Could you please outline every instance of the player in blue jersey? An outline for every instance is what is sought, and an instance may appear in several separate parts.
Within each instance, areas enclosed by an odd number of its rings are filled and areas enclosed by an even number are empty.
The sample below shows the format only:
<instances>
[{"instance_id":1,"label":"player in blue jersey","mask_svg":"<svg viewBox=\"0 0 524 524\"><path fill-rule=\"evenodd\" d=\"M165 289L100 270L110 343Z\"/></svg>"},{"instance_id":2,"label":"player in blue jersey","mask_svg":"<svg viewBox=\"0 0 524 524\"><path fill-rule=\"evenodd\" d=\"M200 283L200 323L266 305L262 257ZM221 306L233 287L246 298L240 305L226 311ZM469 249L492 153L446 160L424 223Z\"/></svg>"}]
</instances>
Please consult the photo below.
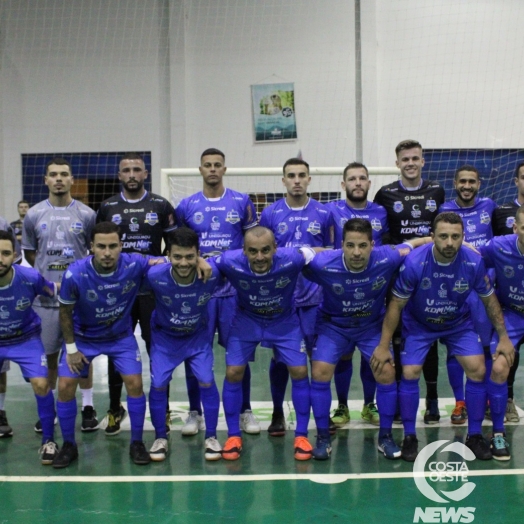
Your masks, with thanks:
<instances>
[{"instance_id":1,"label":"player in blue jersey","mask_svg":"<svg viewBox=\"0 0 524 524\"><path fill-rule=\"evenodd\" d=\"M319 253L304 271L304 276L323 287L323 299L317 319L316 329L318 336L312 356L311 402L318 432L316 445L313 451L313 457L321 460L329 458L331 447L328 424L331 401L330 382L338 362L343 355L352 354L357 346L367 363L380 340L382 322L385 310L385 299L390 282L403 260L412 248L426 243L426 238L415 239L396 246L374 246L371 223L364 219L356 218L346 221L343 228L344 238L341 249ZM397 404L397 389L394 367L389 362L376 374L378 407L380 415L380 427L378 448L389 459L400 458L400 449L392 439L392 426Z\"/></svg>"},{"instance_id":2,"label":"player in blue jersey","mask_svg":"<svg viewBox=\"0 0 524 524\"><path fill-rule=\"evenodd\" d=\"M163 461L168 451L168 444L164 417L167 398L167 386L176 367L183 362L188 362L199 383L206 422L205 437L205 460L221 460L221 447L216 437L216 431L220 402L219 393L214 379L212 341L209 336L208 327L208 303L220 280L220 275L210 258L213 271L211 278L205 282L198 280L196 274L199 251L199 241L197 233L187 227L181 227L168 236L168 256L171 263L152 268L147 275L147 280L156 298L156 307L151 320L152 335L151 360L151 387L149 397L149 403L152 422L155 428L155 441L150 450L150 456L153 461Z\"/></svg>"},{"instance_id":3,"label":"player in blue jersey","mask_svg":"<svg viewBox=\"0 0 524 524\"><path fill-rule=\"evenodd\" d=\"M495 272L496 284L496 292L502 307L509 337L515 348L519 348L524 341L524 288L522 276L522 269L524 257L524 208L518 207L513 227L515 234L497 237L493 238L488 244L480 247L480 251L488 268L493 268ZM493 436L491 440L491 448L494 460L510 460L509 446L505 437L504 422L508 401L508 390L506 382L512 366L512 361L496 353L496 349L500 338L495 332L491 344L491 350L494 355L491 374L487 381L487 390L493 424Z\"/></svg>"},{"instance_id":4,"label":"player in blue jersey","mask_svg":"<svg viewBox=\"0 0 524 524\"><path fill-rule=\"evenodd\" d=\"M486 244L493 237L492 224L492 216L497 204L491 199L478 197L481 182L478 170L474 166L464 165L456 170L454 180L456 198L445 203L439 208L439 212L449 211L457 213L463 220L465 231L464 240L476 248ZM452 356L448 356L447 365L449 380L455 396L456 405L451 415L451 423L456 424L464 424L467 418L467 413L464 395L464 374L461 364ZM468 298L472 318L476 331L480 335L482 344L485 349L486 356L487 376L490 372L491 356L489 350L492 334L492 327L482 302L476 293L471 293Z\"/></svg>"},{"instance_id":5,"label":"player in blue jersey","mask_svg":"<svg viewBox=\"0 0 524 524\"><path fill-rule=\"evenodd\" d=\"M273 231L277 247L333 247L333 226L330 213L325 206L308 196L307 190L311 180L308 163L298 158L291 158L284 163L282 182L286 189L286 197L265 208L261 214L260 225ZM322 291L317 285L299 276L295 293L295 302L308 354L312 351L314 340L314 329L317 309L322 297ZM286 426L283 405L289 374L287 367L284 362L278 362L272 357L269 370L271 391L274 408L271 422L268 428L269 436L285 436Z\"/></svg>"},{"instance_id":6,"label":"player in blue jersey","mask_svg":"<svg viewBox=\"0 0 524 524\"><path fill-rule=\"evenodd\" d=\"M320 248L277 248L273 233L269 229L258 226L246 232L243 250L228 251L216 258L216 265L237 291L237 305L227 342L226 355L226 375L223 388L223 402L229 437L224 446L222 455L225 460L237 460L243 447L239 419L242 400L241 393L241 382L247 362L253 357L257 346L261 341L269 342L273 348L277 361L283 361L288 367L292 382L292 397L297 421L294 446L296 460L307 460L311 458L312 447L307 438L310 404L310 391L307 367L307 355L298 317L294 305L295 285L301 270Z\"/></svg>"},{"instance_id":7,"label":"player in blue jersey","mask_svg":"<svg viewBox=\"0 0 524 524\"><path fill-rule=\"evenodd\" d=\"M72 198L71 191L74 181L70 163L64 158L53 158L46 165L45 183L49 191L48 198L31 207L23 221L22 246L27 262L38 270L45 278L54 282L61 282L64 273L70 264L85 257L88 253L92 229L95 223L95 212L81 202ZM35 310L42 320L42 340L48 359L48 376L51 389L56 387L59 352L62 346L63 338L60 328L58 300L41 297L37 297L34 304ZM81 431L95 431L99 427L93 403L92 372L79 382L82 396L82 414ZM41 432L41 424L38 420L34 428L36 432Z\"/></svg>"},{"instance_id":8,"label":"player in blue jersey","mask_svg":"<svg viewBox=\"0 0 524 524\"><path fill-rule=\"evenodd\" d=\"M178 220L198 233L200 241L200 250L204 258L222 253L230 249L242 249L244 232L255 226L257 221L255 208L248 196L225 187L223 178L227 171L224 152L210 147L202 153L199 170L202 176L203 190L182 200L176 210ZM218 329L218 343L225 347L235 305L235 289L225 280L215 291L209 303L209 333L212 341ZM187 363L185 367L190 409L189 415L182 429L182 435L195 435L204 426L198 381L191 371L190 367ZM260 434L260 424L251 410L250 397L251 370L248 364L243 381L242 394L241 425L244 432L251 434Z\"/></svg>"},{"instance_id":9,"label":"player in blue jersey","mask_svg":"<svg viewBox=\"0 0 524 524\"><path fill-rule=\"evenodd\" d=\"M371 362L373 369L380 370L382 365L390 360L389 345L401 315L403 320L402 377L399 392L402 421L404 425L404 438L402 446L402 458L408 461L414 461L418 453L418 443L415 427L416 417L419 404L419 388L418 383L425 357L432 342L440 338L451 354L455 355L466 373L466 401L468 408L468 436L465 442L478 459L486 460L492 458L491 448L482 435L481 428L486 403L485 360L480 338L474 331L467 296L474 291L481 297L489 317L497 332L499 339L494 356L504 355L511 364L514 356L514 348L507 334L501 309L481 256L462 245L464 232L462 219L456 213L446 212L438 215L434 222L432 235L434 244L420 248L408 256L401 268L399 276L393 287L393 296L388 305L383 325L380 343L375 350Z\"/></svg>"},{"instance_id":10,"label":"player in blue jersey","mask_svg":"<svg viewBox=\"0 0 524 524\"><path fill-rule=\"evenodd\" d=\"M335 225L335 246L338 250L342 246L343 228L346 221L353 218L360 218L371 221L373 240L376 247L382 245L382 237L389 232L386 209L381 205L368 201L368 193L371 186L371 182L367 168L363 163L353 162L346 166L343 173L342 190L346 194L346 198L326 204L332 213ZM338 427L342 427L349 422L350 418L348 406L348 399L352 373L352 354L342 356L335 369L334 377L338 400L338 406L332 416L332 422ZM361 359L360 374L363 386L364 396L364 405L361 414L362 419L374 425L379 425L380 421L377 409L374 402L376 387L376 382L368 363L365 359Z\"/></svg>"},{"instance_id":11,"label":"player in blue jersey","mask_svg":"<svg viewBox=\"0 0 524 524\"><path fill-rule=\"evenodd\" d=\"M13 264L16 257L14 237L8 231L0 231L0 368L7 359L19 364L24 378L31 383L35 395L39 417L42 422L42 445L40 449L41 461L43 465L51 464L58 451L54 438L54 397L47 380L47 360L40 336L41 330L41 320L31 306L36 296L40 295L52 298L56 295L56 284L45 279L34 269ZM2 436L12 436L12 431Z\"/></svg>"}]
</instances>

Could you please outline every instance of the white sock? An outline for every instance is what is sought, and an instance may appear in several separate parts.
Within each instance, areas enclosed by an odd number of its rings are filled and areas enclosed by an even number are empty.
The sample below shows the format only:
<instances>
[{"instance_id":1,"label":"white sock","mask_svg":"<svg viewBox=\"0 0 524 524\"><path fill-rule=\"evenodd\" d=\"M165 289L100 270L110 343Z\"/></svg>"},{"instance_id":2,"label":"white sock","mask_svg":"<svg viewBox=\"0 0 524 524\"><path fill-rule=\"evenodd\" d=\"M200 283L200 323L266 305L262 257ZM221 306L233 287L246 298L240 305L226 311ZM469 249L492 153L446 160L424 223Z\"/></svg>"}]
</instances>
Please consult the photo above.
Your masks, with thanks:
<instances>
[{"instance_id":1,"label":"white sock","mask_svg":"<svg viewBox=\"0 0 524 524\"><path fill-rule=\"evenodd\" d=\"M82 389L80 390L82 395L82 410L87 406L93 406L94 408L93 401L93 388L88 388L90 389Z\"/></svg>"},{"instance_id":2,"label":"white sock","mask_svg":"<svg viewBox=\"0 0 524 524\"><path fill-rule=\"evenodd\" d=\"M4 410L4 406L5 402L6 393L0 393L0 410Z\"/></svg>"}]
</instances>

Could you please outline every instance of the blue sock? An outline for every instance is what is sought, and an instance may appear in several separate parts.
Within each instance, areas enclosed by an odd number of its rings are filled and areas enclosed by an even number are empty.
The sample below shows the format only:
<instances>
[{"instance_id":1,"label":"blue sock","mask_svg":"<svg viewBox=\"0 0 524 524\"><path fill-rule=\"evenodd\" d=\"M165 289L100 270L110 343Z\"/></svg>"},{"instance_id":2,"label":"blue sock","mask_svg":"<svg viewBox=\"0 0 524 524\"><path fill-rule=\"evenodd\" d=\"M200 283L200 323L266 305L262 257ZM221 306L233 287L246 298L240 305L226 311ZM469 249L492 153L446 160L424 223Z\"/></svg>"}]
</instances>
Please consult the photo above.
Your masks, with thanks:
<instances>
[{"instance_id":1,"label":"blue sock","mask_svg":"<svg viewBox=\"0 0 524 524\"><path fill-rule=\"evenodd\" d=\"M222 398L226 421L228 428L228 436L241 436L239 421L242 403L242 382L232 383L224 379Z\"/></svg>"},{"instance_id":2,"label":"blue sock","mask_svg":"<svg viewBox=\"0 0 524 524\"><path fill-rule=\"evenodd\" d=\"M331 391L330 382L322 382L311 379L311 387L310 394L311 398L311 405L315 419L317 429L320 435L322 430L327 430L329 434L329 416L332 398Z\"/></svg>"},{"instance_id":3,"label":"blue sock","mask_svg":"<svg viewBox=\"0 0 524 524\"><path fill-rule=\"evenodd\" d=\"M339 405L348 405L348 399L353 367L352 360L340 360L335 367L334 378L335 386Z\"/></svg>"},{"instance_id":4,"label":"blue sock","mask_svg":"<svg viewBox=\"0 0 524 524\"><path fill-rule=\"evenodd\" d=\"M194 375L192 371L188 361L184 361L186 381L186 385L188 394L189 404L189 411L196 411L200 415L202 415L201 399L200 394L200 390L197 378Z\"/></svg>"},{"instance_id":5,"label":"blue sock","mask_svg":"<svg viewBox=\"0 0 524 524\"><path fill-rule=\"evenodd\" d=\"M201 396L204 410L206 427L205 438L216 437L216 426L217 428L220 400L219 393L215 382L214 381L210 387L201 387Z\"/></svg>"},{"instance_id":6,"label":"blue sock","mask_svg":"<svg viewBox=\"0 0 524 524\"><path fill-rule=\"evenodd\" d=\"M364 404L368 404L373 403L375 399L375 395L377 384L370 366L364 357L361 358L360 375L363 387L364 400Z\"/></svg>"},{"instance_id":7,"label":"blue sock","mask_svg":"<svg viewBox=\"0 0 524 524\"><path fill-rule=\"evenodd\" d=\"M415 426L420 397L419 384L419 379L408 380L402 377L399 387L398 394L401 416L404 427L404 435L416 435L416 431Z\"/></svg>"},{"instance_id":8,"label":"blue sock","mask_svg":"<svg viewBox=\"0 0 524 524\"><path fill-rule=\"evenodd\" d=\"M279 414L283 414L283 406L287 384L289 377L289 372L287 366L281 362L277 363L273 357L270 362L269 373L271 394L273 403L273 411Z\"/></svg>"},{"instance_id":9,"label":"blue sock","mask_svg":"<svg viewBox=\"0 0 524 524\"><path fill-rule=\"evenodd\" d=\"M476 382L467 377L466 382L465 395L468 414L468 435L481 434L481 428L485 413L487 396L486 391L486 386L485 382Z\"/></svg>"},{"instance_id":10,"label":"blue sock","mask_svg":"<svg viewBox=\"0 0 524 524\"><path fill-rule=\"evenodd\" d=\"M493 425L493 433L504 433L505 430L504 425L504 420L508 396L507 386L507 382L500 384L493 382L490 377L487 381L487 394L490 405L490 407Z\"/></svg>"},{"instance_id":11,"label":"blue sock","mask_svg":"<svg viewBox=\"0 0 524 524\"><path fill-rule=\"evenodd\" d=\"M50 440L54 441L54 425L55 411L53 390L50 390L44 397L35 394L37 405L37 409L42 428L42 444Z\"/></svg>"},{"instance_id":12,"label":"blue sock","mask_svg":"<svg viewBox=\"0 0 524 524\"><path fill-rule=\"evenodd\" d=\"M75 425L77 410L76 397L71 400L64 402L57 400L56 406L61 430L64 442L70 442L76 445L75 434Z\"/></svg>"},{"instance_id":13,"label":"blue sock","mask_svg":"<svg viewBox=\"0 0 524 524\"><path fill-rule=\"evenodd\" d=\"M397 383L393 382L392 384L383 384L377 383L377 405L380 417L380 424L379 437L387 434L391 434L392 430L393 419L397 408Z\"/></svg>"},{"instance_id":14,"label":"blue sock","mask_svg":"<svg viewBox=\"0 0 524 524\"><path fill-rule=\"evenodd\" d=\"M143 430L146 408L146 398L144 393L142 396L137 398L127 396L128 411L130 419L131 429L131 441L142 441L143 437ZM164 418L163 422L165 426L165 411L166 401L164 400L162 407Z\"/></svg>"},{"instance_id":15,"label":"blue sock","mask_svg":"<svg viewBox=\"0 0 524 524\"><path fill-rule=\"evenodd\" d=\"M492 355L489 347L484 347L485 363L486 368L486 372L485 376L487 379L492 376L491 375L493 364Z\"/></svg>"},{"instance_id":16,"label":"blue sock","mask_svg":"<svg viewBox=\"0 0 524 524\"><path fill-rule=\"evenodd\" d=\"M453 391L454 395L456 401L465 401L464 390L464 372L462 367L456 358L452 356L448 358L446 363L447 367L448 376L450 385Z\"/></svg>"},{"instance_id":17,"label":"blue sock","mask_svg":"<svg viewBox=\"0 0 524 524\"><path fill-rule=\"evenodd\" d=\"M149 394L149 409L152 423L155 429L155 438L158 439L160 438L167 439L166 424L166 418L165 407L167 400L167 389L162 390L151 387Z\"/></svg>"},{"instance_id":18,"label":"blue sock","mask_svg":"<svg viewBox=\"0 0 524 524\"><path fill-rule=\"evenodd\" d=\"M292 400L296 415L297 421L295 436L303 436L307 437L308 431L308 426L310 418L311 405L310 394L310 387L309 378L307 377L298 380L292 379Z\"/></svg>"},{"instance_id":19,"label":"blue sock","mask_svg":"<svg viewBox=\"0 0 524 524\"><path fill-rule=\"evenodd\" d=\"M251 372L249 363L245 367L244 375L242 381L242 403L240 412L243 413L247 410L251 410L250 398L251 390Z\"/></svg>"}]
</instances>

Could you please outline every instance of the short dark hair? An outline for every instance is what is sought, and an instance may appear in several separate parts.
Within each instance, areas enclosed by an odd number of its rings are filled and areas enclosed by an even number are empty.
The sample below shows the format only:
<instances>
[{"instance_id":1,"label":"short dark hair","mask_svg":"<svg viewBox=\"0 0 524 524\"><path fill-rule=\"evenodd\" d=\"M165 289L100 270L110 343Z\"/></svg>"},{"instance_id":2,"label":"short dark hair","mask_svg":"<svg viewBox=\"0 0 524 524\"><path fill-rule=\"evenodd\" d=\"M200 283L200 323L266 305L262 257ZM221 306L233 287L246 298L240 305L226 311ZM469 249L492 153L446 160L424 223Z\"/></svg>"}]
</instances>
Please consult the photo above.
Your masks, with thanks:
<instances>
[{"instance_id":1,"label":"short dark hair","mask_svg":"<svg viewBox=\"0 0 524 524\"><path fill-rule=\"evenodd\" d=\"M354 162L349 163L345 168L343 172L343 179L345 182L347 175L347 171L351 169L357 169L361 168L365 170L369 178L369 173L367 167L363 164L359 162L354 161Z\"/></svg>"},{"instance_id":2,"label":"short dark hair","mask_svg":"<svg viewBox=\"0 0 524 524\"><path fill-rule=\"evenodd\" d=\"M0 240L6 240L10 241L12 246L13 252L15 251L15 242L12 234L8 231L4 230L0 230Z\"/></svg>"},{"instance_id":3,"label":"short dark hair","mask_svg":"<svg viewBox=\"0 0 524 524\"><path fill-rule=\"evenodd\" d=\"M365 234L368 238L368 240L372 241L372 228L371 224L368 220L360 218L354 218L345 222L343 229L343 241L345 241L346 235L349 232L356 232Z\"/></svg>"},{"instance_id":4,"label":"short dark hair","mask_svg":"<svg viewBox=\"0 0 524 524\"><path fill-rule=\"evenodd\" d=\"M193 230L187 227L181 227L169 233L167 239L168 252L170 251L172 246L176 246L186 248L190 248L195 247L196 251L199 252L199 238L197 233Z\"/></svg>"},{"instance_id":5,"label":"short dark hair","mask_svg":"<svg viewBox=\"0 0 524 524\"><path fill-rule=\"evenodd\" d=\"M515 172L515 178L518 178L519 176L519 174L520 168L524 167L524 161L523 161L518 164L517 164Z\"/></svg>"},{"instance_id":6,"label":"short dark hair","mask_svg":"<svg viewBox=\"0 0 524 524\"><path fill-rule=\"evenodd\" d=\"M46 174L50 165L54 164L59 165L66 165L68 166L71 173L72 173L71 163L67 160L61 157L54 157L46 163L46 166L45 170Z\"/></svg>"},{"instance_id":7,"label":"short dark hair","mask_svg":"<svg viewBox=\"0 0 524 524\"><path fill-rule=\"evenodd\" d=\"M122 239L122 234L121 230L118 225L113 222L105 221L107 222L100 222L96 224L92 231L91 240L94 241L95 235L98 234L108 234L117 233L120 240Z\"/></svg>"},{"instance_id":8,"label":"short dark hair","mask_svg":"<svg viewBox=\"0 0 524 524\"><path fill-rule=\"evenodd\" d=\"M220 150L216 148L207 148L201 155L200 160L202 161L203 156L217 155L221 156L225 163L225 154Z\"/></svg>"},{"instance_id":9,"label":"short dark hair","mask_svg":"<svg viewBox=\"0 0 524 524\"><path fill-rule=\"evenodd\" d=\"M432 226L432 230L434 234L438 223L442 222L452 224L460 224L464 231L463 219L457 213L453 212L442 212L436 216L434 220Z\"/></svg>"},{"instance_id":10,"label":"short dark hair","mask_svg":"<svg viewBox=\"0 0 524 524\"><path fill-rule=\"evenodd\" d=\"M458 178L459 173L463 171L468 171L476 173L478 179L480 180L480 176L479 172L477 168L471 165L465 164L457 169L455 172L455 176L454 177L456 181Z\"/></svg>"},{"instance_id":11,"label":"short dark hair","mask_svg":"<svg viewBox=\"0 0 524 524\"><path fill-rule=\"evenodd\" d=\"M400 151L414 148L418 148L422 149L422 145L417 141L412 139L402 140L397 146L396 145L395 152L398 158Z\"/></svg>"},{"instance_id":12,"label":"short dark hair","mask_svg":"<svg viewBox=\"0 0 524 524\"><path fill-rule=\"evenodd\" d=\"M139 160L143 162L144 162L143 157L139 154L135 152L129 152L127 153L126 153L120 158L119 163L125 160Z\"/></svg>"},{"instance_id":13,"label":"short dark hair","mask_svg":"<svg viewBox=\"0 0 524 524\"><path fill-rule=\"evenodd\" d=\"M310 165L305 161L299 158L294 157L289 159L284 163L283 168L283 172L285 175L285 170L287 166L294 165L302 165L306 166L309 175Z\"/></svg>"},{"instance_id":14,"label":"short dark hair","mask_svg":"<svg viewBox=\"0 0 524 524\"><path fill-rule=\"evenodd\" d=\"M28 201L23 199L24 200L20 200L17 204L17 208L18 206L18 205L22 204L26 204L30 205Z\"/></svg>"}]
</instances>

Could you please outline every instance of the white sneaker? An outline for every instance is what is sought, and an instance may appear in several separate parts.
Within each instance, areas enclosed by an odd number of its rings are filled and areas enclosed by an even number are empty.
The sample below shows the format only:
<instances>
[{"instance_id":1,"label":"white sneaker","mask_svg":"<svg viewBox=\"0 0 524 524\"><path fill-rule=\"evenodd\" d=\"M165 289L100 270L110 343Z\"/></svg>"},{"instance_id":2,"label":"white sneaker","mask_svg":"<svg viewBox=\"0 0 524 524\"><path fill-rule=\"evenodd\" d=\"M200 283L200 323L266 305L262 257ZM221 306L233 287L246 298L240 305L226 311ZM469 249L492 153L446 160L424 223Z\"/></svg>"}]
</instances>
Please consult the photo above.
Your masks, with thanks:
<instances>
[{"instance_id":1,"label":"white sneaker","mask_svg":"<svg viewBox=\"0 0 524 524\"><path fill-rule=\"evenodd\" d=\"M198 434L199 430L205 430L205 425L203 417L199 415L197 411L190 411L184 425L181 430L182 435L186 436L190 436Z\"/></svg>"},{"instance_id":2,"label":"white sneaker","mask_svg":"<svg viewBox=\"0 0 524 524\"><path fill-rule=\"evenodd\" d=\"M205 459L209 461L214 461L222 459L222 448L220 444L215 437L210 437L205 440Z\"/></svg>"},{"instance_id":3,"label":"white sneaker","mask_svg":"<svg viewBox=\"0 0 524 524\"><path fill-rule=\"evenodd\" d=\"M261 431L260 423L251 410L247 410L240 415L240 426L242 430L246 433L251 434L259 434Z\"/></svg>"},{"instance_id":4,"label":"white sneaker","mask_svg":"<svg viewBox=\"0 0 524 524\"><path fill-rule=\"evenodd\" d=\"M160 438L155 440L150 450L149 454L152 461L161 461L165 460L168 450L168 443L167 439Z\"/></svg>"},{"instance_id":5,"label":"white sneaker","mask_svg":"<svg viewBox=\"0 0 524 524\"><path fill-rule=\"evenodd\" d=\"M53 441L48 441L42 445L39 451L41 457L41 461L42 465L52 465L54 459L58 453L58 448L57 444Z\"/></svg>"}]
</instances>

